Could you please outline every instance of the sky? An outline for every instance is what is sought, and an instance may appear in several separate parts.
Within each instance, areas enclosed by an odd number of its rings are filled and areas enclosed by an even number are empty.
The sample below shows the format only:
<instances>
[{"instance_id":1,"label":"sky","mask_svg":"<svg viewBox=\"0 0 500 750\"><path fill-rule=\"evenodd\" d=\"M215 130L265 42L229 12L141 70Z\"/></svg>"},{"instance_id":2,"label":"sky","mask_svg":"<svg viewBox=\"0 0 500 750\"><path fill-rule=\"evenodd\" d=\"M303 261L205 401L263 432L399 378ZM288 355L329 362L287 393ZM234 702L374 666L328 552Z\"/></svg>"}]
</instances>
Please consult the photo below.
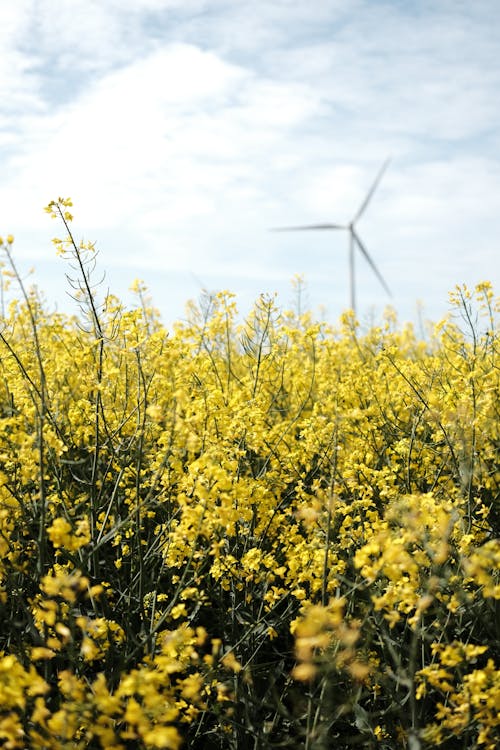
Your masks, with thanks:
<instances>
[{"instance_id":1,"label":"sky","mask_svg":"<svg viewBox=\"0 0 500 750\"><path fill-rule=\"evenodd\" d=\"M261 293L276 294L281 307L293 305L292 277L305 276L304 303L318 316L334 322L349 303L348 231L270 232L276 226L328 223L348 224L355 216L386 159L391 160L355 229L391 292L390 297L362 255L355 253L356 310L361 321L378 320L390 304L401 321L442 318L450 309L448 294L457 285L490 280L500 294L500 6L497 0L213 0L0 0L0 235L14 234L16 263L44 293L49 307L76 312L68 291L66 261L56 257L51 238L62 232L42 209L54 197L72 197L75 237L96 242L99 272L106 274L104 286L129 304L135 304L128 290L135 278L143 279L167 327L184 316L186 301L224 288L235 293L242 316Z\"/></svg>"}]
</instances>

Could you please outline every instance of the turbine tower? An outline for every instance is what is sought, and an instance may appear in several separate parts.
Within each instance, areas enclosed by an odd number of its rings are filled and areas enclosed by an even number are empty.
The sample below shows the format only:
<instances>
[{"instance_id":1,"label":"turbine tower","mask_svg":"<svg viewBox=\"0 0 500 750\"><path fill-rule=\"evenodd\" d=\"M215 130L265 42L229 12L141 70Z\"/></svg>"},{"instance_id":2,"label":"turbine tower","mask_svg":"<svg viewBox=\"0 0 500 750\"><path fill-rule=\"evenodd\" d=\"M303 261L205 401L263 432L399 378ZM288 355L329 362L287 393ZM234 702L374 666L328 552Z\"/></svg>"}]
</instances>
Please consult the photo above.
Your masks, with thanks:
<instances>
[{"instance_id":1,"label":"turbine tower","mask_svg":"<svg viewBox=\"0 0 500 750\"><path fill-rule=\"evenodd\" d=\"M332 223L274 228L272 231L290 231L343 230L349 232L349 264L350 286L350 294L351 308L355 312L356 308L355 267L355 249L357 247L370 266L388 295L392 296L388 286L360 238L355 226L365 211L378 186L389 163L390 159L387 159L383 164L375 180L360 207L352 219L348 224L340 224Z\"/></svg>"}]
</instances>

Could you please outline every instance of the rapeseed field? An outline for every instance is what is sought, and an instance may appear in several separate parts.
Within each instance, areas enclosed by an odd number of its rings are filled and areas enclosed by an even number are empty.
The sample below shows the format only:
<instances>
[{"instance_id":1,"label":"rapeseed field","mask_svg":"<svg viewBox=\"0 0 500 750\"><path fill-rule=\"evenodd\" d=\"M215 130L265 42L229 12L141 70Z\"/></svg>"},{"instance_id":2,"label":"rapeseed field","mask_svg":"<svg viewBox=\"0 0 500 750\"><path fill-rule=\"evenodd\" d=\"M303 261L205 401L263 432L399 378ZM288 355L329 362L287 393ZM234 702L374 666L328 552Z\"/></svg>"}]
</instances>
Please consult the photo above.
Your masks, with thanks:
<instances>
[{"instance_id":1,"label":"rapeseed field","mask_svg":"<svg viewBox=\"0 0 500 750\"><path fill-rule=\"evenodd\" d=\"M14 237L2 240L3 288L10 282L16 298L3 310L0 333L0 748L49 750L185 748L231 750L279 748L497 749L500 723L500 402L499 301L488 283L453 290L450 316L419 336L388 311L381 323L364 331L350 312L335 327L316 322L308 312L281 310L274 299L262 296L242 324L231 293L207 294L170 333L165 330L140 281L135 284L138 305L129 310L110 294L101 299L94 246L73 239L71 201L61 198L47 206L63 236L54 240L75 301L75 316L49 311L34 289L27 289L17 268Z\"/></svg>"}]
</instances>

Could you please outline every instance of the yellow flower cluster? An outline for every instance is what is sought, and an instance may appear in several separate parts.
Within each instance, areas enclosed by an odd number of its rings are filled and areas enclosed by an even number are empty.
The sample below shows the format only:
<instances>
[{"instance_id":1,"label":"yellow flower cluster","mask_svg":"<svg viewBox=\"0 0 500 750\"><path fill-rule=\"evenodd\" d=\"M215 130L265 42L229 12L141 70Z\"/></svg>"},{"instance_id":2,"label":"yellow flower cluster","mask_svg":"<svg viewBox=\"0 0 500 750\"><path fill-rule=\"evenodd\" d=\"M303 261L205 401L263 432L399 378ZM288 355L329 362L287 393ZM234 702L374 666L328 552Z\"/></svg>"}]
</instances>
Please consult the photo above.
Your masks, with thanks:
<instances>
[{"instance_id":1,"label":"yellow flower cluster","mask_svg":"<svg viewBox=\"0 0 500 750\"><path fill-rule=\"evenodd\" d=\"M71 551L75 551L87 544L90 540L90 532L88 519L81 519L76 522L76 527L73 534L73 528L67 519L58 516L53 522L47 531L50 540L55 548L63 547Z\"/></svg>"},{"instance_id":2,"label":"yellow flower cluster","mask_svg":"<svg viewBox=\"0 0 500 750\"><path fill-rule=\"evenodd\" d=\"M417 677L419 681L417 692L419 698L426 695L431 687L442 697L436 705L436 723L431 723L423 730L422 735L425 740L439 744L451 738L467 737L473 726L477 737L477 746L490 750L496 750L498 743L500 694L500 669L496 668L493 658L488 658L481 668L470 669L487 650L488 646L477 646L460 642L454 642L448 645L433 644L433 662L419 671Z\"/></svg>"}]
</instances>

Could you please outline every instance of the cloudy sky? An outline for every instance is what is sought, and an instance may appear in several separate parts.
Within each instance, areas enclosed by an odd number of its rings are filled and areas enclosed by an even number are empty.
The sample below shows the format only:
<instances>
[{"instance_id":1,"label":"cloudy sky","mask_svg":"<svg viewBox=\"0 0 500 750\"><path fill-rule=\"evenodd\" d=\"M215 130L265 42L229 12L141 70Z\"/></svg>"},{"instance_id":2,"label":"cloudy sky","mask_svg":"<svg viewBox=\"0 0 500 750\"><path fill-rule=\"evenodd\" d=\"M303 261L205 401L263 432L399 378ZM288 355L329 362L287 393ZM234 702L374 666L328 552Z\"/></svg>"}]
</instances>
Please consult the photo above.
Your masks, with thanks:
<instances>
[{"instance_id":1,"label":"cloudy sky","mask_svg":"<svg viewBox=\"0 0 500 750\"><path fill-rule=\"evenodd\" d=\"M95 241L110 289L128 301L128 287L137 276L147 283L167 325L183 315L185 300L198 297L201 288L234 290L243 313L260 292L277 292L284 307L292 300L290 280L296 273L305 274L308 305L333 321L349 303L348 232L271 233L269 227L324 222L348 223L355 215L386 157L392 159L356 229L392 292L390 299L360 253L356 258L356 292L360 319L380 315L387 303L393 304L402 320L415 320L419 303L426 318L437 319L448 311L448 292L458 283L490 280L500 292L500 5L495 0L116 0L0 0L0 234L14 233L16 258L23 269L35 266L35 279L52 306L72 310L66 291L65 262L56 258L49 239L62 233L42 208L58 195L73 197L76 237Z\"/></svg>"}]
</instances>

